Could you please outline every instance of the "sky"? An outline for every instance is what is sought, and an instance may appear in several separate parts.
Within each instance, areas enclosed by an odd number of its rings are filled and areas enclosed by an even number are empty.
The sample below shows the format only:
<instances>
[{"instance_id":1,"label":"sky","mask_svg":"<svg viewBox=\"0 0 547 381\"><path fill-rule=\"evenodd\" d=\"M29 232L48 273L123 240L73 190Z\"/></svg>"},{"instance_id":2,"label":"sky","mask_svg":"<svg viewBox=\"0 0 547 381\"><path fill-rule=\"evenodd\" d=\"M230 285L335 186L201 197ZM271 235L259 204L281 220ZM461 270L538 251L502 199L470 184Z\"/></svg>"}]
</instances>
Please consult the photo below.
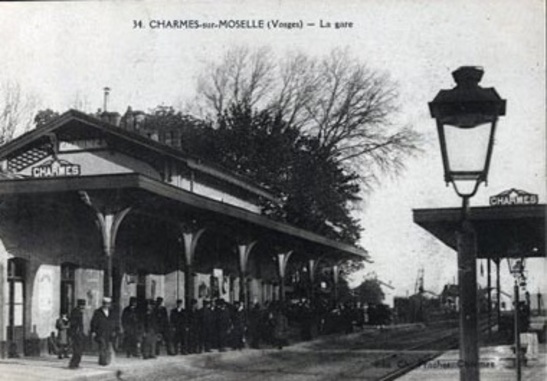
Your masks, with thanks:
<instances>
[{"instance_id":1,"label":"sky","mask_svg":"<svg viewBox=\"0 0 547 381\"><path fill-rule=\"evenodd\" d=\"M231 46L268 47L281 56L288 51L301 51L311 55L323 55L337 47L344 47L373 69L387 72L398 85L401 109L395 120L402 124L410 124L426 138L423 153L407 161L405 171L396 178L386 178L368 197L358 214L365 229L361 243L369 252L375 262L365 269L394 286L395 291L385 290L389 296L412 294L419 269L424 268L425 289L440 293L444 284L453 282L457 276L456 253L412 222L412 208L459 207L461 202L451 187L445 187L434 121L430 117L427 105L439 90L453 88L451 72L463 65L481 65L486 72L480 85L495 88L507 102L507 115L499 121L487 188L482 185L470 206L488 205L488 197L510 188L522 189L539 195L540 203L546 203L545 68L545 2L541 0L451 1L418 0L310 1L202 1L99 1L0 3L0 81L16 81L26 93L36 95L41 107L62 111L71 107L77 98L84 100L93 112L102 106L102 87L111 87L109 109L123 113L128 107L146 110L160 104L179 106L193 99L197 77L207 61L219 57ZM206 22L225 20L273 20L305 23L302 29L219 30L150 28L150 20L191 20ZM547 290L545 258L528 261L529 291ZM352 22L352 28L319 28L328 22ZM502 268L502 286L509 292L511 283L505 263ZM134 28L134 21L142 21L146 28ZM479 272L479 283L486 282Z\"/></svg>"}]
</instances>

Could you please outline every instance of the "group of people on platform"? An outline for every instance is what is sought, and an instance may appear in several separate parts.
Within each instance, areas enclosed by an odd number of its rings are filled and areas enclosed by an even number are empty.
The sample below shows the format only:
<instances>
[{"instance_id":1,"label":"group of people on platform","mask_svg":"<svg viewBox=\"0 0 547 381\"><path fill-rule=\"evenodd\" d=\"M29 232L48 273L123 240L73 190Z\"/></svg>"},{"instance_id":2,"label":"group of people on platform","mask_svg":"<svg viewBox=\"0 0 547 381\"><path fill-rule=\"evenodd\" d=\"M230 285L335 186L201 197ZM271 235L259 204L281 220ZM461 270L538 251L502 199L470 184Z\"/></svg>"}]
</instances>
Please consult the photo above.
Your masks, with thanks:
<instances>
[{"instance_id":1,"label":"group of people on platform","mask_svg":"<svg viewBox=\"0 0 547 381\"><path fill-rule=\"evenodd\" d=\"M176 307L169 312L163 305L163 298L158 298L154 301L147 301L146 306L139 306L135 297L131 298L128 306L123 309L121 320L123 332L123 346L128 357L141 357L145 359L154 358L160 354L162 346L169 355L210 352L213 347L223 352L228 347L242 349L244 345L247 326L246 321L246 312L240 302L230 305L222 299L217 299L214 304L210 300L205 300L201 309L197 309L197 301L192 299L190 308L184 309L182 300L177 300Z\"/></svg>"},{"instance_id":2,"label":"group of people on platform","mask_svg":"<svg viewBox=\"0 0 547 381\"><path fill-rule=\"evenodd\" d=\"M273 302L268 304L266 309L261 308L257 302L248 313L239 301L229 304L222 299L204 300L202 308L197 307L197 300L192 299L189 308L184 308L182 300L176 300L176 307L169 311L163 304L163 297L139 303L136 297L131 297L129 303L122 311L121 318L113 311L111 299L105 297L100 308L94 311L90 325L89 334L98 347L99 365L110 365L113 349L123 349L128 357L156 358L163 350L169 355L211 352L214 348L224 352L229 348L241 350L249 338L251 347L258 348L263 341L281 348L287 344L288 321L279 303ZM62 314L56 323L58 333L54 352L61 358L68 357L69 347L73 350L68 368L78 368L80 363L86 340L84 333L83 312L86 300L78 300L77 305L70 315ZM121 342L121 348L116 344Z\"/></svg>"},{"instance_id":3,"label":"group of people on platform","mask_svg":"<svg viewBox=\"0 0 547 381\"><path fill-rule=\"evenodd\" d=\"M249 347L258 349L265 344L281 349L288 344L289 334L289 323L300 328L300 340L311 340L316 334L341 333L350 333L355 325L363 324L363 309L352 305L340 305L335 308L322 308L317 305L312 306L308 300L304 299L295 303L283 304L279 301L267 302L262 306L257 302L247 311L242 303L235 301L232 305L220 298L213 301L205 299L200 309L197 300L191 299L189 308L184 308L183 300L177 300L175 308L168 311L160 297L154 300L138 301L136 297L131 297L127 306L123 308L120 318L111 307L112 302L110 298L104 298L101 307L95 310L90 325L90 336L98 346L99 365L108 365L111 361L112 349L123 350L128 357L156 358L162 352L172 355L210 352L214 349L224 351L229 348L240 350L244 348L248 342ZM85 300L78 300L77 305L70 315L63 314L57 321L58 337L57 353L59 358L68 357L70 343L72 350L69 368L78 368L85 345L83 315Z\"/></svg>"}]
</instances>

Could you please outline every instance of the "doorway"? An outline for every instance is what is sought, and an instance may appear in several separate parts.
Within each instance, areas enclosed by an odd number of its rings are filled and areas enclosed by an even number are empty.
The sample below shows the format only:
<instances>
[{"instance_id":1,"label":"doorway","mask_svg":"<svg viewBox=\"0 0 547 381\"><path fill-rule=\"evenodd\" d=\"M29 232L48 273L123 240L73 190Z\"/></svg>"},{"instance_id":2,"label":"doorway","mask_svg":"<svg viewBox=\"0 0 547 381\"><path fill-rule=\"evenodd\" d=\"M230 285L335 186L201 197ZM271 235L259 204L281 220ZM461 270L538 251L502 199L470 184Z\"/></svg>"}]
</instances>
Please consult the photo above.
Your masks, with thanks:
<instances>
[{"instance_id":1,"label":"doorway","mask_svg":"<svg viewBox=\"0 0 547 381\"><path fill-rule=\"evenodd\" d=\"M20 352L23 348L25 336L24 322L25 320L25 288L26 266L26 260L19 258L12 258L8 260L8 323L7 330L8 352L8 357L18 357Z\"/></svg>"},{"instance_id":2,"label":"doorway","mask_svg":"<svg viewBox=\"0 0 547 381\"><path fill-rule=\"evenodd\" d=\"M75 275L76 265L69 263L62 263L61 268L60 306L60 314L68 314L74 309L75 305Z\"/></svg>"}]
</instances>

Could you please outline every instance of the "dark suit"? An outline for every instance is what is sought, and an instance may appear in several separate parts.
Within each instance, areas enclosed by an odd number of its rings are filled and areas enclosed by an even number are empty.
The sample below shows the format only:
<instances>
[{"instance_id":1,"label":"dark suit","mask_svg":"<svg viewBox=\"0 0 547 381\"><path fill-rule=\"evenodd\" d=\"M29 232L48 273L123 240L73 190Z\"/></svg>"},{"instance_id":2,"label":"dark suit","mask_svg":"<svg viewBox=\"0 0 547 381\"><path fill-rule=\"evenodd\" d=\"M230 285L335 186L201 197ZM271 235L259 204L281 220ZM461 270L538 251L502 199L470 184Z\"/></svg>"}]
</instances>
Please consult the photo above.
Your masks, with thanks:
<instances>
[{"instance_id":1,"label":"dark suit","mask_svg":"<svg viewBox=\"0 0 547 381\"><path fill-rule=\"evenodd\" d=\"M143 332L143 322L137 307L129 306L123 309L122 316L122 326L124 333L125 346L127 357L133 356L138 357L139 355L139 345Z\"/></svg>"},{"instance_id":2,"label":"dark suit","mask_svg":"<svg viewBox=\"0 0 547 381\"><path fill-rule=\"evenodd\" d=\"M156 358L156 349L157 341L158 325L157 318L154 312L150 308L145 314L143 318L144 332L142 347L142 354L144 359Z\"/></svg>"},{"instance_id":3,"label":"dark suit","mask_svg":"<svg viewBox=\"0 0 547 381\"><path fill-rule=\"evenodd\" d=\"M203 350L207 352L211 351L213 338L215 329L215 323L214 312L211 308L207 307L203 307L200 311L199 316L200 320L201 332L201 339Z\"/></svg>"},{"instance_id":4,"label":"dark suit","mask_svg":"<svg viewBox=\"0 0 547 381\"><path fill-rule=\"evenodd\" d=\"M186 336L186 313L184 309L179 309L175 308L171 310L170 321L173 333L173 339L172 337L173 345L174 354L179 353L186 354L187 352L185 336Z\"/></svg>"},{"instance_id":5,"label":"dark suit","mask_svg":"<svg viewBox=\"0 0 547 381\"><path fill-rule=\"evenodd\" d=\"M115 334L116 328L116 319L112 310L109 310L108 317L101 307L94 312L91 322L91 333L96 335L95 339L99 346L99 365L108 365L111 361L111 342Z\"/></svg>"},{"instance_id":6,"label":"dark suit","mask_svg":"<svg viewBox=\"0 0 547 381\"><path fill-rule=\"evenodd\" d=\"M84 343L83 320L83 313L81 307L75 307L71 313L70 318L70 325L69 332L71 337L72 347L72 356L69 364L69 368L78 368L80 363L83 351Z\"/></svg>"},{"instance_id":7,"label":"dark suit","mask_svg":"<svg viewBox=\"0 0 547 381\"><path fill-rule=\"evenodd\" d=\"M188 310L186 314L186 332L185 336L186 348L188 353L201 353L201 342L202 338L201 333L201 312L193 308Z\"/></svg>"},{"instance_id":8,"label":"dark suit","mask_svg":"<svg viewBox=\"0 0 547 381\"><path fill-rule=\"evenodd\" d=\"M233 340L232 345L234 349L243 349L245 341L246 321L246 313L244 309L240 310L235 310L232 315L232 324L233 328L232 333L232 338Z\"/></svg>"},{"instance_id":9,"label":"dark suit","mask_svg":"<svg viewBox=\"0 0 547 381\"><path fill-rule=\"evenodd\" d=\"M231 322L230 311L225 306L215 308L214 313L215 330L216 338L217 342L216 343L219 351L223 351L227 345L227 341L229 333L231 326Z\"/></svg>"},{"instance_id":10,"label":"dark suit","mask_svg":"<svg viewBox=\"0 0 547 381\"><path fill-rule=\"evenodd\" d=\"M158 340L156 344L156 355L160 355L160 350L162 343L166 345L166 348L168 348L170 339L169 334L169 326L168 313L166 307L162 306L156 306L154 310L155 317L156 321L156 332L159 336L158 335Z\"/></svg>"}]
</instances>

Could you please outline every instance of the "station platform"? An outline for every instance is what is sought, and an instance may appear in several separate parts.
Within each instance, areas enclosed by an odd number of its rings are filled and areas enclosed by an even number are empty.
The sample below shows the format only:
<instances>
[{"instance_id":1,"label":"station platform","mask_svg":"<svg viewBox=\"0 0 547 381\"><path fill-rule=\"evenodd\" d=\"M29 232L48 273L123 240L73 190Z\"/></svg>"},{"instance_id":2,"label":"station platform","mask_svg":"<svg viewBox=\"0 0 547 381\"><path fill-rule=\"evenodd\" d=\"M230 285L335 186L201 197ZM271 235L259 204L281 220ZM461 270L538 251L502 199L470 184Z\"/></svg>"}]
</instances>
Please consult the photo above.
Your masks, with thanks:
<instances>
[{"instance_id":1,"label":"station platform","mask_svg":"<svg viewBox=\"0 0 547 381\"><path fill-rule=\"evenodd\" d=\"M512 381L516 380L515 356L510 345L499 345L495 346L480 347L480 381ZM459 350L451 350L434 359L423 364L406 374L397 379L399 381L436 381L440 380L447 381L459 381ZM526 365L522 365L522 380L531 381L543 381L547 380L547 344L543 343L538 345L538 352L535 359L528 359Z\"/></svg>"},{"instance_id":2,"label":"station platform","mask_svg":"<svg viewBox=\"0 0 547 381\"><path fill-rule=\"evenodd\" d=\"M164 355L152 360L144 360L137 358L127 358L119 353L108 367L97 365L98 356L84 355L79 369L75 370L68 369L68 359L59 360L54 355L44 355L40 357L25 357L0 360L0 381L143 381L193 379L197 381L255 379L260 376L263 380L298 380L307 381L330 380L346 378L356 380L392 380L396 378L385 376L391 369L383 369L382 365L367 363L366 359L393 353L412 354L409 358L417 356L428 356L433 352L429 350L416 351L397 349L390 351L379 349L356 349L349 346L356 339L355 334L342 337L346 344L346 348L333 347L331 342L325 338L314 341L315 346L308 343L298 343L287 347L282 351L270 349L217 352L180 356L168 356ZM481 381L516 380L516 374L514 363L514 355L509 345L482 346L480 351ZM458 350L446 352L396 379L406 381L430 381L449 380L459 381ZM543 381L547 379L547 344L538 344L536 359L530 358L522 369L522 381ZM174 378L162 378L162 372L177 374Z\"/></svg>"}]
</instances>

